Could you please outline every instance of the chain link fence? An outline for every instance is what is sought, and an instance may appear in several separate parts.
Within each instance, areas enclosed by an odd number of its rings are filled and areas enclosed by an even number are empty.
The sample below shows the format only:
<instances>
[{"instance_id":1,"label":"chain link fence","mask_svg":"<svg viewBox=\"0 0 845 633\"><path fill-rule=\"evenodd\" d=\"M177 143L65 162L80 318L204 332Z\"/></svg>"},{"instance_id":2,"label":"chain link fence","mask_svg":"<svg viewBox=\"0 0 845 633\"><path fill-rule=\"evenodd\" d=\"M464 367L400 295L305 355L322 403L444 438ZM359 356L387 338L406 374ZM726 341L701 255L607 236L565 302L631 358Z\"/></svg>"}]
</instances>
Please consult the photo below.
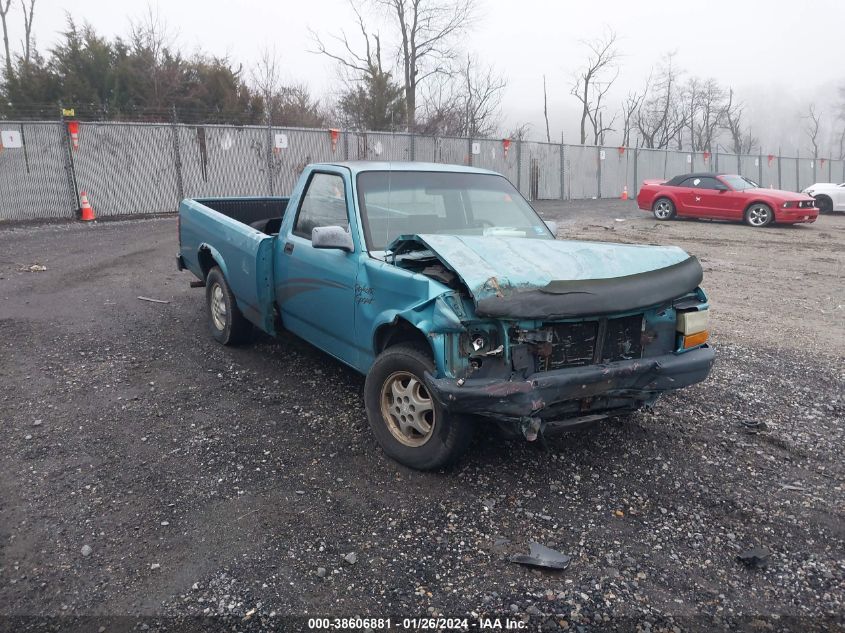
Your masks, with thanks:
<instances>
[{"instance_id":1,"label":"chain link fence","mask_svg":"<svg viewBox=\"0 0 845 633\"><path fill-rule=\"evenodd\" d=\"M815 182L845 182L845 161L791 157L572 145L511 140L421 136L412 134L250 126L99 122L78 124L78 133L72 135L66 122L1 122L4 142L0 147L0 220L71 219L78 216L81 192L85 192L98 217L174 212L183 197L243 195L289 195L303 169L309 163L351 160L432 162L476 166L504 174L529 200L559 199L619 198L626 191L633 198L644 179L665 179L693 171L737 172L767 187L798 191Z\"/></svg>"}]
</instances>

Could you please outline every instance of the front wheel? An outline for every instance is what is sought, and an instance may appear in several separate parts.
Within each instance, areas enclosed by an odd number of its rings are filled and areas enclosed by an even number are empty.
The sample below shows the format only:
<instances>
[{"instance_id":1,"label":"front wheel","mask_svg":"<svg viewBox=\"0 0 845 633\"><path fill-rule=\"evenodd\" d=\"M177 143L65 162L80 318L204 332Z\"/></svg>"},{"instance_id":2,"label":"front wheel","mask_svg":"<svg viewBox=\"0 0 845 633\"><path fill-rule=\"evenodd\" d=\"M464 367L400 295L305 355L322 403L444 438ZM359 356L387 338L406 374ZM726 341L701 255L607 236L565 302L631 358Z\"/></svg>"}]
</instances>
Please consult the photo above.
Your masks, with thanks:
<instances>
[{"instance_id":1,"label":"front wheel","mask_svg":"<svg viewBox=\"0 0 845 633\"><path fill-rule=\"evenodd\" d=\"M755 203L746 210L744 218L746 223L750 226L757 228L766 226L772 223L774 216L772 209L768 205L761 203Z\"/></svg>"},{"instance_id":2,"label":"front wheel","mask_svg":"<svg viewBox=\"0 0 845 633\"><path fill-rule=\"evenodd\" d=\"M424 383L424 373L434 373L434 364L429 353L420 347L409 345L398 345L387 349L378 356L366 377L364 392L366 410L370 426L378 442L387 455L406 466L419 470L437 469L456 461L468 447L472 434L471 421L465 417L448 414L430 394Z\"/></svg>"},{"instance_id":3,"label":"front wheel","mask_svg":"<svg viewBox=\"0 0 845 633\"><path fill-rule=\"evenodd\" d=\"M676 210L674 204L669 198L659 198L654 204L652 209L655 218L662 221L670 220L676 216Z\"/></svg>"},{"instance_id":4,"label":"front wheel","mask_svg":"<svg viewBox=\"0 0 845 633\"><path fill-rule=\"evenodd\" d=\"M825 214L832 213L833 209L833 205L831 199L824 196L820 196L815 199L820 214Z\"/></svg>"}]
</instances>

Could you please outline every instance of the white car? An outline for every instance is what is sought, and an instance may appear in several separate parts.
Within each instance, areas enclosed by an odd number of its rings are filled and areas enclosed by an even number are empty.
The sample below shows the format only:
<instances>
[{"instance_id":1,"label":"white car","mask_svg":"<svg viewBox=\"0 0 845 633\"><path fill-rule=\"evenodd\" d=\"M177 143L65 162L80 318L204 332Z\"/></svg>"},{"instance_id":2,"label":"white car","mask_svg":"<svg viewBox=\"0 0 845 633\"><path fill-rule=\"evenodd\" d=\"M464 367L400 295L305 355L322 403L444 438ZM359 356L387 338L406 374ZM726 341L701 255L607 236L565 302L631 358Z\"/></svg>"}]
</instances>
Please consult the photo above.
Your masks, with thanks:
<instances>
[{"instance_id":1,"label":"white car","mask_svg":"<svg viewBox=\"0 0 845 633\"><path fill-rule=\"evenodd\" d=\"M838 184L832 183L816 183L805 189L801 192L816 198L816 203L820 213L829 213L833 211L845 211L845 183Z\"/></svg>"}]
</instances>

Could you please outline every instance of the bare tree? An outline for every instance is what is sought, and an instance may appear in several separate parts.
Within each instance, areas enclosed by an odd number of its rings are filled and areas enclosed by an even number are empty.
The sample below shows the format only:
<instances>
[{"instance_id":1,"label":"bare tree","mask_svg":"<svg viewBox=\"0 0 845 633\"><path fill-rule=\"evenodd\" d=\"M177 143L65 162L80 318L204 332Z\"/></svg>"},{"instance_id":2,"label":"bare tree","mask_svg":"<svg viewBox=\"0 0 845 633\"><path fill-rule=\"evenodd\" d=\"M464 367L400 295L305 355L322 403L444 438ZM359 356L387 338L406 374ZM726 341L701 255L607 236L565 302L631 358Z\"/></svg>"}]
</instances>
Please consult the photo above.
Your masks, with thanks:
<instances>
[{"instance_id":1,"label":"bare tree","mask_svg":"<svg viewBox=\"0 0 845 633\"><path fill-rule=\"evenodd\" d=\"M726 116L729 101L725 90L712 78L705 81L691 79L690 84L696 86L691 96L693 100L688 111L689 119L687 123L691 133L691 151L711 151L718 132Z\"/></svg>"},{"instance_id":2,"label":"bare tree","mask_svg":"<svg viewBox=\"0 0 845 633\"><path fill-rule=\"evenodd\" d=\"M470 137L485 136L492 134L498 126L498 119L502 96L507 83L504 78L496 73L492 66L482 66L474 56L468 54L460 72L464 117L463 134Z\"/></svg>"},{"instance_id":3,"label":"bare tree","mask_svg":"<svg viewBox=\"0 0 845 633\"><path fill-rule=\"evenodd\" d=\"M642 92L633 91L629 92L622 104L621 112L622 122L622 133L621 146L626 147L631 147L631 134L635 127L636 116L648 92L651 81L650 75Z\"/></svg>"},{"instance_id":4,"label":"bare tree","mask_svg":"<svg viewBox=\"0 0 845 633\"><path fill-rule=\"evenodd\" d=\"M546 91L546 77L544 73L543 78L543 100L544 104L543 111L544 115L547 140L548 143L551 143L550 134L550 130L548 114L547 89Z\"/></svg>"},{"instance_id":5,"label":"bare tree","mask_svg":"<svg viewBox=\"0 0 845 633\"><path fill-rule=\"evenodd\" d=\"M745 127L744 120L745 108L744 104L738 101L734 101L734 94L733 89L729 89L727 105L726 106L723 127L730 133L732 144L732 151L736 154L747 154L752 152L758 146L758 140Z\"/></svg>"},{"instance_id":6,"label":"bare tree","mask_svg":"<svg viewBox=\"0 0 845 633\"><path fill-rule=\"evenodd\" d=\"M819 152L819 144L818 139L820 126L821 114L816 112L816 107L814 103L810 103L808 110L808 115L803 118L809 121L805 130L812 149L813 158L818 158Z\"/></svg>"},{"instance_id":7,"label":"bare tree","mask_svg":"<svg viewBox=\"0 0 845 633\"><path fill-rule=\"evenodd\" d=\"M646 148L667 148L671 142L680 138L686 122L679 97L680 93L679 82L680 72L674 64L674 51L664 56L641 107L637 110L636 126Z\"/></svg>"},{"instance_id":8,"label":"bare tree","mask_svg":"<svg viewBox=\"0 0 845 633\"><path fill-rule=\"evenodd\" d=\"M340 35L332 36L344 51L340 53L332 52L324 43L318 34L312 30L311 33L317 47L316 52L324 55L336 61L345 72L347 80L357 81L362 76L373 76L384 72L381 55L381 38L378 32L369 32L357 3L352 0L348 3L355 14L357 27L363 39L363 52L357 50L342 29Z\"/></svg>"},{"instance_id":9,"label":"bare tree","mask_svg":"<svg viewBox=\"0 0 845 633\"><path fill-rule=\"evenodd\" d=\"M602 135L611 128L601 129L602 111L606 106L602 104L602 100L618 76L619 70L617 64L619 57L617 46L617 34L609 27L602 36L594 40L581 42L589 51L585 66L577 72L570 93L577 98L581 104L580 135L580 143L585 145L587 137L587 120L591 123L593 130L594 142L598 143Z\"/></svg>"},{"instance_id":10,"label":"bare tree","mask_svg":"<svg viewBox=\"0 0 845 633\"><path fill-rule=\"evenodd\" d=\"M8 78L12 76L12 63L9 42L7 18L11 5L11 0L6 0L4 3L0 0L0 20L2 23L4 46L6 74Z\"/></svg>"},{"instance_id":11,"label":"bare tree","mask_svg":"<svg viewBox=\"0 0 845 633\"><path fill-rule=\"evenodd\" d=\"M527 140L528 136L530 132L531 124L527 122L515 125L507 134L506 138L517 141L522 141Z\"/></svg>"},{"instance_id":12,"label":"bare tree","mask_svg":"<svg viewBox=\"0 0 845 633\"><path fill-rule=\"evenodd\" d=\"M409 132L416 128L416 116L418 87L431 76L451 72L451 64L458 54L455 45L457 36L466 30L473 22L475 10L475 0L374 0L386 10L398 32L400 45L397 57L401 67L405 94L406 122Z\"/></svg>"},{"instance_id":13,"label":"bare tree","mask_svg":"<svg viewBox=\"0 0 845 633\"><path fill-rule=\"evenodd\" d=\"M171 106L169 102L179 80L178 75L174 72L175 68L165 63L169 55L168 50L174 47L175 34L152 6L148 5L146 14L140 19L130 21L130 34L129 41L137 58L145 61L144 76L150 87L151 102L145 105L161 109Z\"/></svg>"},{"instance_id":14,"label":"bare tree","mask_svg":"<svg viewBox=\"0 0 845 633\"><path fill-rule=\"evenodd\" d=\"M280 61L274 48L265 47L261 50L258 63L251 69L250 73L254 88L261 94L264 104L265 114L268 123L272 122L272 113L273 97L281 91Z\"/></svg>"},{"instance_id":15,"label":"bare tree","mask_svg":"<svg viewBox=\"0 0 845 633\"><path fill-rule=\"evenodd\" d=\"M21 0L21 5L24 15L24 20L25 36L22 45L24 66L28 66L31 58L32 42L32 30L34 10L35 0L29 0L29 5L28 10L24 0Z\"/></svg>"}]
</instances>

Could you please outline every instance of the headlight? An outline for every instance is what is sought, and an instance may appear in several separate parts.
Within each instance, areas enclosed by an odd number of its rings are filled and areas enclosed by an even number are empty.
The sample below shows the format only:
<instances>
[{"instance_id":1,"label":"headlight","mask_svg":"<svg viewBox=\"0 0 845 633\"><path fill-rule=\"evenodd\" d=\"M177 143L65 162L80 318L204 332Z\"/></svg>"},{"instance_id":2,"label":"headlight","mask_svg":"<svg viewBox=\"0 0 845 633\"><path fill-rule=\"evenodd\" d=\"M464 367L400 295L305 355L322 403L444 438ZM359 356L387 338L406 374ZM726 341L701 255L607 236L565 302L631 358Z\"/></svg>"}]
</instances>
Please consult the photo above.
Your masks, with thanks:
<instances>
[{"instance_id":1,"label":"headlight","mask_svg":"<svg viewBox=\"0 0 845 633\"><path fill-rule=\"evenodd\" d=\"M782 206L784 207L782 208L789 208L796 205L798 203L791 201L787 202L784 202Z\"/></svg>"},{"instance_id":2,"label":"headlight","mask_svg":"<svg viewBox=\"0 0 845 633\"><path fill-rule=\"evenodd\" d=\"M701 310L697 311L693 311L679 312L677 315L676 328L682 335L686 336L706 330L709 318L709 310Z\"/></svg>"},{"instance_id":3,"label":"headlight","mask_svg":"<svg viewBox=\"0 0 845 633\"><path fill-rule=\"evenodd\" d=\"M697 311L693 311L677 312L676 329L683 337L682 345L683 349L693 348L703 344L708 340L709 334L707 330L707 326L709 318L709 310L701 310Z\"/></svg>"}]
</instances>

